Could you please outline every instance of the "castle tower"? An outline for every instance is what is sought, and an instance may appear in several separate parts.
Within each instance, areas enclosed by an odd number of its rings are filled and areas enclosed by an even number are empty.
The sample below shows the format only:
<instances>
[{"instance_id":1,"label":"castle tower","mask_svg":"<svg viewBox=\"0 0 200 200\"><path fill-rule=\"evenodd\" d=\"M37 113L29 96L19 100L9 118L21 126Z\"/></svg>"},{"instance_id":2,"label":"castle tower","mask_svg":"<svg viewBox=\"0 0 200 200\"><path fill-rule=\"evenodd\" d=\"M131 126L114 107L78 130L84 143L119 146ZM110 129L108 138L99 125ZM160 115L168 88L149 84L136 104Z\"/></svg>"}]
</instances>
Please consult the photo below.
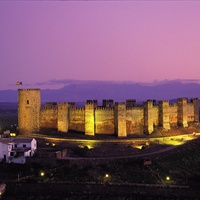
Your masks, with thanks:
<instances>
[{"instance_id":1,"label":"castle tower","mask_svg":"<svg viewBox=\"0 0 200 200\"><path fill-rule=\"evenodd\" d=\"M152 111L153 107L153 101L149 100L148 101L144 103L144 132L148 134L150 134L154 131L153 122L153 115Z\"/></svg>"},{"instance_id":2,"label":"castle tower","mask_svg":"<svg viewBox=\"0 0 200 200\"><path fill-rule=\"evenodd\" d=\"M64 102L65 103L58 103L58 126L57 124L58 128L58 131L61 132L68 132L69 126L69 107L68 103Z\"/></svg>"},{"instance_id":3,"label":"castle tower","mask_svg":"<svg viewBox=\"0 0 200 200\"><path fill-rule=\"evenodd\" d=\"M102 106L107 108L110 107L114 107L114 101L111 99L104 99L102 102Z\"/></svg>"},{"instance_id":4,"label":"castle tower","mask_svg":"<svg viewBox=\"0 0 200 200\"><path fill-rule=\"evenodd\" d=\"M126 106L127 108L136 107L136 100L134 99L129 99L127 100L126 101Z\"/></svg>"},{"instance_id":5,"label":"castle tower","mask_svg":"<svg viewBox=\"0 0 200 200\"><path fill-rule=\"evenodd\" d=\"M169 101L159 101L159 126L160 124L163 128L164 129L168 130L170 129L169 116Z\"/></svg>"},{"instance_id":6,"label":"castle tower","mask_svg":"<svg viewBox=\"0 0 200 200\"><path fill-rule=\"evenodd\" d=\"M41 103L40 96L40 89L18 89L18 123L19 133L24 134L34 132L38 132L39 130L39 123L40 107Z\"/></svg>"},{"instance_id":7,"label":"castle tower","mask_svg":"<svg viewBox=\"0 0 200 200\"><path fill-rule=\"evenodd\" d=\"M127 137L126 124L126 104L124 103L115 103L115 132L117 133L118 137Z\"/></svg>"},{"instance_id":8,"label":"castle tower","mask_svg":"<svg viewBox=\"0 0 200 200\"><path fill-rule=\"evenodd\" d=\"M199 102L198 98L192 98L191 101L193 103L194 107L194 120L195 122L199 122Z\"/></svg>"},{"instance_id":9,"label":"castle tower","mask_svg":"<svg viewBox=\"0 0 200 200\"><path fill-rule=\"evenodd\" d=\"M87 101L85 105L85 135L94 136L95 134L95 118L94 120L95 112L94 114L95 108L95 102L93 101Z\"/></svg>"},{"instance_id":10,"label":"castle tower","mask_svg":"<svg viewBox=\"0 0 200 200\"><path fill-rule=\"evenodd\" d=\"M177 101L177 116L178 114L177 118L178 124L179 126L188 127L187 118L187 105L188 99L186 98L179 98Z\"/></svg>"}]
</instances>

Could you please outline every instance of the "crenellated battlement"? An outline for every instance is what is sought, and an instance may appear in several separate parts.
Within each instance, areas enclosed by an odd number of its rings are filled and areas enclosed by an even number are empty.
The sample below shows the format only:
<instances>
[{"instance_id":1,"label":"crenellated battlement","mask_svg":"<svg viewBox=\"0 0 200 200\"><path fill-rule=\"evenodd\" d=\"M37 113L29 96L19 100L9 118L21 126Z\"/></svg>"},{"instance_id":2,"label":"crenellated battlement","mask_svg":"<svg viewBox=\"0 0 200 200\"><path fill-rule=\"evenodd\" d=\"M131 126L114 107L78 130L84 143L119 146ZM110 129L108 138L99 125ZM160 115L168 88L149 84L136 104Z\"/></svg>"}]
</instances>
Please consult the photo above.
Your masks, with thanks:
<instances>
[{"instance_id":1,"label":"crenellated battlement","mask_svg":"<svg viewBox=\"0 0 200 200\"><path fill-rule=\"evenodd\" d=\"M86 105L94 105L94 102L86 102Z\"/></svg>"},{"instance_id":2,"label":"crenellated battlement","mask_svg":"<svg viewBox=\"0 0 200 200\"><path fill-rule=\"evenodd\" d=\"M114 107L98 107L96 108L94 109L96 110L114 110Z\"/></svg>"},{"instance_id":3,"label":"crenellated battlement","mask_svg":"<svg viewBox=\"0 0 200 200\"><path fill-rule=\"evenodd\" d=\"M40 111L47 111L50 110L48 111L54 110L58 110L58 108L56 107L42 107L41 106Z\"/></svg>"},{"instance_id":4,"label":"crenellated battlement","mask_svg":"<svg viewBox=\"0 0 200 200\"><path fill-rule=\"evenodd\" d=\"M173 107L177 106L177 103L170 103L169 106Z\"/></svg>"},{"instance_id":5,"label":"crenellated battlement","mask_svg":"<svg viewBox=\"0 0 200 200\"><path fill-rule=\"evenodd\" d=\"M199 101L198 98L191 98L190 100L191 102L198 101Z\"/></svg>"},{"instance_id":6,"label":"crenellated battlement","mask_svg":"<svg viewBox=\"0 0 200 200\"><path fill-rule=\"evenodd\" d=\"M93 104L99 102L96 100L88 100L87 99L86 104Z\"/></svg>"},{"instance_id":7,"label":"crenellated battlement","mask_svg":"<svg viewBox=\"0 0 200 200\"><path fill-rule=\"evenodd\" d=\"M85 111L85 107L73 107L69 110L72 111Z\"/></svg>"},{"instance_id":8,"label":"crenellated battlement","mask_svg":"<svg viewBox=\"0 0 200 200\"><path fill-rule=\"evenodd\" d=\"M115 106L123 106L127 104L124 102L117 102L116 101Z\"/></svg>"},{"instance_id":9,"label":"crenellated battlement","mask_svg":"<svg viewBox=\"0 0 200 200\"><path fill-rule=\"evenodd\" d=\"M138 106L136 107L128 107L125 109L130 110L143 110L144 109L143 106Z\"/></svg>"},{"instance_id":10,"label":"crenellated battlement","mask_svg":"<svg viewBox=\"0 0 200 200\"><path fill-rule=\"evenodd\" d=\"M156 106L157 105L157 101L155 99L151 100L153 99L148 99L147 101L143 102L144 106L145 104L150 105L152 104L152 106Z\"/></svg>"},{"instance_id":11,"label":"crenellated battlement","mask_svg":"<svg viewBox=\"0 0 200 200\"><path fill-rule=\"evenodd\" d=\"M193 122L199 122L199 102L198 98L191 98L189 101L188 98L178 98L176 102L171 104L169 100L161 100L157 101L154 99L149 99L141 104L141 102L138 106L135 99L129 99L124 102L115 102L111 99L104 99L102 102L102 106L98 106L98 100L86 100L84 107L76 107L76 102L46 102L44 107L41 106L40 95L40 89L34 88L35 89L28 88L30 89L18 89L18 110L19 132L36 132L43 129L52 129L63 132L70 130L85 132L85 135L93 136L96 134L115 134L119 137L126 137L130 134L142 134L144 133L149 134L153 133L156 127L162 127L162 129L168 130L173 126L188 127Z\"/></svg>"},{"instance_id":12,"label":"crenellated battlement","mask_svg":"<svg viewBox=\"0 0 200 200\"><path fill-rule=\"evenodd\" d=\"M168 105L169 101L170 100L162 100L158 101L159 104L163 104L167 103Z\"/></svg>"},{"instance_id":13,"label":"crenellated battlement","mask_svg":"<svg viewBox=\"0 0 200 200\"><path fill-rule=\"evenodd\" d=\"M18 91L40 91L40 89L38 88L30 88L24 89L25 88L21 89L18 89Z\"/></svg>"},{"instance_id":14,"label":"crenellated battlement","mask_svg":"<svg viewBox=\"0 0 200 200\"><path fill-rule=\"evenodd\" d=\"M59 102L58 105L60 106L69 104L66 102Z\"/></svg>"}]
</instances>

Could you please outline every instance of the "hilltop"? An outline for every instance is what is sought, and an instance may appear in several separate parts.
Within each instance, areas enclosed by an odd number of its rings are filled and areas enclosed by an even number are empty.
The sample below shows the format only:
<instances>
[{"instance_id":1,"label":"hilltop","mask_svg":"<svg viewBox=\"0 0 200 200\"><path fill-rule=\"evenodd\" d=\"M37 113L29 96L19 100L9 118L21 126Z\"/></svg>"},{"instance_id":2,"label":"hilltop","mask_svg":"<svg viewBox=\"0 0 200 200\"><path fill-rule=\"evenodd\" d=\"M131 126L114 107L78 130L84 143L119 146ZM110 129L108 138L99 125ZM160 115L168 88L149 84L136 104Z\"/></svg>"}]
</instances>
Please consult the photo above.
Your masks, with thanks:
<instances>
[{"instance_id":1,"label":"hilltop","mask_svg":"<svg viewBox=\"0 0 200 200\"><path fill-rule=\"evenodd\" d=\"M102 81L66 81L63 87L59 89L41 89L41 98L42 102L63 102L67 101L80 102L84 102L89 99L95 99L101 102L103 98L104 99L112 99L116 102L123 102L127 99L135 99L138 101L136 102L145 101L148 99L164 100L175 99L182 97L194 98L195 97L200 98L200 84L192 82L186 82L179 80L171 81L157 82L149 84L144 83L128 82ZM0 102L17 102L17 89L15 90L0 90ZM25 84L22 88L28 88ZM35 89L36 88L41 85L36 85Z\"/></svg>"}]
</instances>

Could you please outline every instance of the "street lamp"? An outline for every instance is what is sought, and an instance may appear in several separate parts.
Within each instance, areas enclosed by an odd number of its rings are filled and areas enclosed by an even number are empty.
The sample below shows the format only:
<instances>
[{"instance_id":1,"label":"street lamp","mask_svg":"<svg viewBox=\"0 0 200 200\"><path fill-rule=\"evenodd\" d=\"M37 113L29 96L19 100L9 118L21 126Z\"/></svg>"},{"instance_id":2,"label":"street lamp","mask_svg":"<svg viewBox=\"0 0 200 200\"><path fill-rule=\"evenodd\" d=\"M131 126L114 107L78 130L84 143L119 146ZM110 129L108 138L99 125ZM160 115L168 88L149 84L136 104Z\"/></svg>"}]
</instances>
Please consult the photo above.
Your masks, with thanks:
<instances>
[{"instance_id":1,"label":"street lamp","mask_svg":"<svg viewBox=\"0 0 200 200\"><path fill-rule=\"evenodd\" d=\"M40 172L40 176L42 177L46 174L43 172L44 171Z\"/></svg>"},{"instance_id":2,"label":"street lamp","mask_svg":"<svg viewBox=\"0 0 200 200\"><path fill-rule=\"evenodd\" d=\"M105 177L108 178L109 178L109 174L105 174Z\"/></svg>"}]
</instances>

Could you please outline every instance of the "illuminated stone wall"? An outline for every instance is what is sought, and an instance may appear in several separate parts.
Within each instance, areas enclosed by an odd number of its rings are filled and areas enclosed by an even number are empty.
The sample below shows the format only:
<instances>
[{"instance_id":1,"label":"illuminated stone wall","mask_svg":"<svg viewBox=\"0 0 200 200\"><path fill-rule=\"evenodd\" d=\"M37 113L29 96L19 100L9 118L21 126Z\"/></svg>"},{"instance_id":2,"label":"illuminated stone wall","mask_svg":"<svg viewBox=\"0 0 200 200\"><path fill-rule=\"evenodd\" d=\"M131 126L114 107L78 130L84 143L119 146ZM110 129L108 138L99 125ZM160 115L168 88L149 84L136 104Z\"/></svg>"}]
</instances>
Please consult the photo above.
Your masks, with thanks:
<instances>
[{"instance_id":1,"label":"illuminated stone wall","mask_svg":"<svg viewBox=\"0 0 200 200\"><path fill-rule=\"evenodd\" d=\"M18 92L18 125L19 131L22 135L23 134L34 132L38 132L39 130L39 119L41 102L40 97L40 89L19 89Z\"/></svg>"},{"instance_id":2,"label":"illuminated stone wall","mask_svg":"<svg viewBox=\"0 0 200 200\"><path fill-rule=\"evenodd\" d=\"M159 125L163 127L164 129L169 130L170 128L169 112L169 101L159 101Z\"/></svg>"},{"instance_id":3,"label":"illuminated stone wall","mask_svg":"<svg viewBox=\"0 0 200 200\"><path fill-rule=\"evenodd\" d=\"M69 112L69 129L72 130L76 131L85 132L85 109L83 108L71 108Z\"/></svg>"},{"instance_id":4,"label":"illuminated stone wall","mask_svg":"<svg viewBox=\"0 0 200 200\"><path fill-rule=\"evenodd\" d=\"M153 119L153 126L158 126L159 124L159 107L154 105L151 111L151 115Z\"/></svg>"},{"instance_id":5,"label":"illuminated stone wall","mask_svg":"<svg viewBox=\"0 0 200 200\"><path fill-rule=\"evenodd\" d=\"M43 131L52 129L53 130L57 130L58 114L58 109L56 108L42 108L40 112L40 130L42 130Z\"/></svg>"},{"instance_id":6,"label":"illuminated stone wall","mask_svg":"<svg viewBox=\"0 0 200 200\"><path fill-rule=\"evenodd\" d=\"M112 108L107 108L99 107L95 109L95 133L98 134L114 134L114 109Z\"/></svg>"},{"instance_id":7,"label":"illuminated stone wall","mask_svg":"<svg viewBox=\"0 0 200 200\"><path fill-rule=\"evenodd\" d=\"M85 105L85 135L87 135L94 136L95 132L94 127L94 113L95 103L91 101L92 102L87 102Z\"/></svg>"},{"instance_id":8,"label":"illuminated stone wall","mask_svg":"<svg viewBox=\"0 0 200 200\"><path fill-rule=\"evenodd\" d=\"M190 122L199 122L199 102L197 98L193 98L189 102L187 98L179 98L176 103L170 105L168 101L160 101L157 105L155 100L149 100L145 102L140 106L138 106L135 100L128 100L122 103L114 103L114 101L109 99L103 101L103 106L99 108L97 100L88 100L83 108L77 108L75 103L66 103L47 102L44 108L41 108L40 93L40 89L18 89L18 122L19 132L22 133L38 132L40 130L47 130L51 129L63 132L68 132L68 130L83 132L87 135L93 136L96 134L115 134L119 137L127 137L127 135L136 134L141 134L145 133L150 134L159 126L169 131L170 127L177 126L187 127Z\"/></svg>"},{"instance_id":9,"label":"illuminated stone wall","mask_svg":"<svg viewBox=\"0 0 200 200\"><path fill-rule=\"evenodd\" d=\"M155 109L154 111L153 107L153 101L148 100L148 101L144 103L144 132L147 134L151 134L153 132L154 128Z\"/></svg>"},{"instance_id":10,"label":"illuminated stone wall","mask_svg":"<svg viewBox=\"0 0 200 200\"><path fill-rule=\"evenodd\" d=\"M187 122L193 122L194 120L194 107L193 103L187 103Z\"/></svg>"},{"instance_id":11,"label":"illuminated stone wall","mask_svg":"<svg viewBox=\"0 0 200 200\"><path fill-rule=\"evenodd\" d=\"M194 122L192 121L197 122L199 121L199 103L198 98L193 98L189 101L191 102L188 102L187 107L187 118L188 122Z\"/></svg>"},{"instance_id":12,"label":"illuminated stone wall","mask_svg":"<svg viewBox=\"0 0 200 200\"><path fill-rule=\"evenodd\" d=\"M178 124L179 126L188 127L187 116L187 110L188 112L187 107L188 99L186 98L179 98L177 101L177 114Z\"/></svg>"},{"instance_id":13,"label":"illuminated stone wall","mask_svg":"<svg viewBox=\"0 0 200 200\"><path fill-rule=\"evenodd\" d=\"M142 107L133 107L131 108L127 108L126 115L126 124L127 134L143 134L144 130L144 108Z\"/></svg>"},{"instance_id":14,"label":"illuminated stone wall","mask_svg":"<svg viewBox=\"0 0 200 200\"><path fill-rule=\"evenodd\" d=\"M68 132L69 126L69 107L68 103L64 102L66 103L58 103L58 123L57 121L58 131L61 132Z\"/></svg>"},{"instance_id":15,"label":"illuminated stone wall","mask_svg":"<svg viewBox=\"0 0 200 200\"><path fill-rule=\"evenodd\" d=\"M177 113L178 115L177 110L177 104L176 103L174 104L169 105L169 120L170 126L177 126L177 121L178 123L177 119L178 121L177 117Z\"/></svg>"},{"instance_id":16,"label":"illuminated stone wall","mask_svg":"<svg viewBox=\"0 0 200 200\"><path fill-rule=\"evenodd\" d=\"M115 103L115 131L119 138L120 137L127 137L126 122L126 104L124 103Z\"/></svg>"},{"instance_id":17,"label":"illuminated stone wall","mask_svg":"<svg viewBox=\"0 0 200 200\"><path fill-rule=\"evenodd\" d=\"M191 101L193 103L194 107L194 120L195 122L199 122L199 102L198 98L192 98Z\"/></svg>"}]
</instances>

